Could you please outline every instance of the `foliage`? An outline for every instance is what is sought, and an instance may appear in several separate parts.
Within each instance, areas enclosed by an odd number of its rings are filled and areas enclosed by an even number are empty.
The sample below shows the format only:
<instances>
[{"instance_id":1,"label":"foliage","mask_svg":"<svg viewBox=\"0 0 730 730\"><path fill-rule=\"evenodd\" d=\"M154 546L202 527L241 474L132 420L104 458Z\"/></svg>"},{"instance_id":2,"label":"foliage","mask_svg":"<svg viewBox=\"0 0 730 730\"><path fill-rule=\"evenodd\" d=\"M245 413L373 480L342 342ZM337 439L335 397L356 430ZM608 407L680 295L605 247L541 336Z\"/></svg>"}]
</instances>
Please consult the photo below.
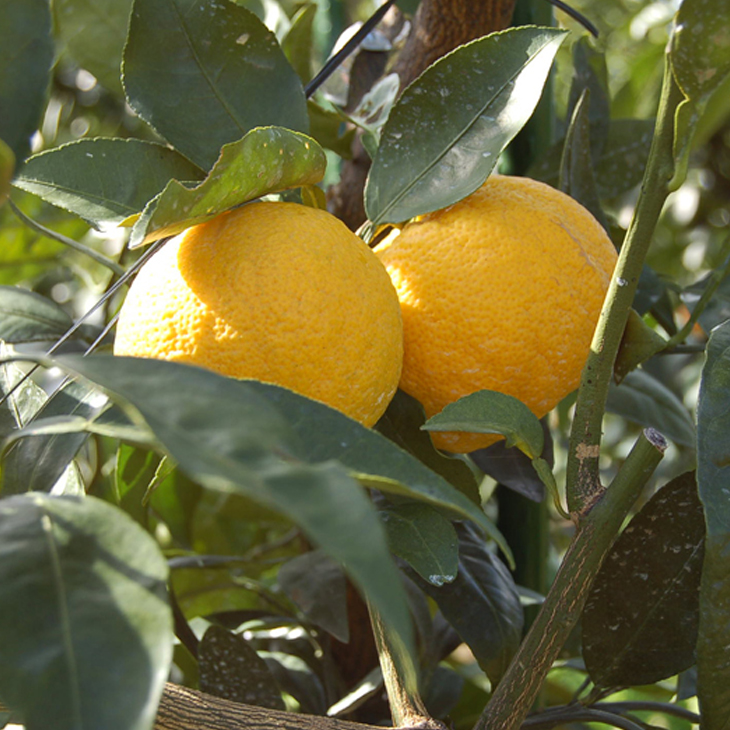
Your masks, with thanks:
<instances>
[{"instance_id":1,"label":"foliage","mask_svg":"<svg viewBox=\"0 0 730 730\"><path fill-rule=\"evenodd\" d=\"M724 1L585 0L577 6L599 24L603 38L593 44L570 19L561 28L518 27L466 44L434 64L399 97L394 77L386 77L356 110L341 108L326 85L307 101L305 88L346 21L366 18L378 3L300 0L103 0L0 0L0 433L4 439L0 501L0 699L9 709L0 718L37 728L151 728L166 678L236 701L372 722L387 721L379 663L394 662L405 694L457 728L551 727L595 721L626 727L682 728L700 719L707 730L727 729L730 578L727 571L730 365L728 195L730 188L730 18ZM187 365L108 356L123 286L161 239L220 212L264 196L322 207L325 182L336 182L358 124L374 161L365 191L366 237L381 235L379 229L454 203L480 186L494 168L547 181L581 201L605 225L622 253L575 409L570 396L540 425L520 403L483 391L425 424L420 405L401 392L373 430L323 405L267 383L234 381ZM509 444L459 458L435 450L427 432L453 425L507 436ZM397 717L397 694L386 670L385 683ZM545 483L558 507L538 504ZM671 442L659 467L661 439Z\"/></svg>"}]
</instances>

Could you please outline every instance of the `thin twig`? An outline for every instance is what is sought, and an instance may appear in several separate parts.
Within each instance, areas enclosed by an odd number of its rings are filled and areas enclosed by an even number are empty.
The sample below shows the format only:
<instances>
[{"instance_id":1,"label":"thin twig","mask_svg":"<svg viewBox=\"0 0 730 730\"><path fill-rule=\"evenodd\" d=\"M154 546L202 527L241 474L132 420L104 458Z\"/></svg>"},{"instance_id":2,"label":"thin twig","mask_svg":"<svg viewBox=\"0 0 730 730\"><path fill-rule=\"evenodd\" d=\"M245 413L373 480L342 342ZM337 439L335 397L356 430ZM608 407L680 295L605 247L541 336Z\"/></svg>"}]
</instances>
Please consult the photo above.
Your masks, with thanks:
<instances>
[{"instance_id":1,"label":"thin twig","mask_svg":"<svg viewBox=\"0 0 730 730\"><path fill-rule=\"evenodd\" d=\"M587 30L596 38L599 36L599 32L595 25L578 11L570 6L562 0L547 0L550 4L559 9L582 25Z\"/></svg>"}]
</instances>

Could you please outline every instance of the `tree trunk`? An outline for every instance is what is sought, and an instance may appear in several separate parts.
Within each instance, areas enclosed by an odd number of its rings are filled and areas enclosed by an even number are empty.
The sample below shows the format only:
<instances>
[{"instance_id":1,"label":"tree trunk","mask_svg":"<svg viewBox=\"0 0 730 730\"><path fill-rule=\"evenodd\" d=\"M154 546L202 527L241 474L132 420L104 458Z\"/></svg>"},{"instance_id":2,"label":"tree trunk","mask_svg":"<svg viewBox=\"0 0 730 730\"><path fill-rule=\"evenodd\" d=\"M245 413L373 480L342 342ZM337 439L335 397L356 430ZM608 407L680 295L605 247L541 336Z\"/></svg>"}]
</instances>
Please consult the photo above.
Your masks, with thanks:
<instances>
[{"instance_id":1,"label":"tree trunk","mask_svg":"<svg viewBox=\"0 0 730 730\"><path fill-rule=\"evenodd\" d=\"M409 84L437 59L463 44L493 32L507 28L511 20L516 0L422 0L413 22L413 26L393 69L401 78L401 90ZM356 230L366 219L363 200L363 191L371 160L356 137L353 149L353 159L344 163L340 182L329 191L329 206L331 211L345 222L352 230Z\"/></svg>"}]
</instances>

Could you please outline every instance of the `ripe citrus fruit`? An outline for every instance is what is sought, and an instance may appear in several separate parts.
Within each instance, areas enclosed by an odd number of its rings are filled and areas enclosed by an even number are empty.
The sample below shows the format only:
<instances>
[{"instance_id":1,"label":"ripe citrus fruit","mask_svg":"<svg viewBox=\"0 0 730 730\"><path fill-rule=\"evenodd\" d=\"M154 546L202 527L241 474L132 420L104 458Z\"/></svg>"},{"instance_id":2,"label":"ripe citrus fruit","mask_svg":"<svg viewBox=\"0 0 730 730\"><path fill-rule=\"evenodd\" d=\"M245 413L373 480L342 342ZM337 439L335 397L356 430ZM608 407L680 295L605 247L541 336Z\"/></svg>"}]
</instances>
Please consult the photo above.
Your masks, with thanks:
<instances>
[{"instance_id":1,"label":"ripe citrus fruit","mask_svg":"<svg viewBox=\"0 0 730 730\"><path fill-rule=\"evenodd\" d=\"M399 295L403 316L405 352L400 387L421 402L429 418L448 404L477 390L488 389L506 393L523 401L540 418L577 386L616 259L615 249L605 232L587 210L565 194L531 179L495 175L469 197L447 208L418 218L387 238L374 249L389 272ZM492 444L500 438L492 434L432 433L435 445L449 451L464 453Z\"/></svg>"},{"instance_id":2,"label":"ripe citrus fruit","mask_svg":"<svg viewBox=\"0 0 730 730\"><path fill-rule=\"evenodd\" d=\"M114 354L177 360L198 365L235 378L250 378L278 384L338 409L366 425L372 425L384 411L397 387L402 363L402 328L399 301L388 274L374 253L338 219L323 211L292 203L262 202L247 205L189 229L165 244L140 270L130 289L120 312Z\"/></svg>"}]
</instances>

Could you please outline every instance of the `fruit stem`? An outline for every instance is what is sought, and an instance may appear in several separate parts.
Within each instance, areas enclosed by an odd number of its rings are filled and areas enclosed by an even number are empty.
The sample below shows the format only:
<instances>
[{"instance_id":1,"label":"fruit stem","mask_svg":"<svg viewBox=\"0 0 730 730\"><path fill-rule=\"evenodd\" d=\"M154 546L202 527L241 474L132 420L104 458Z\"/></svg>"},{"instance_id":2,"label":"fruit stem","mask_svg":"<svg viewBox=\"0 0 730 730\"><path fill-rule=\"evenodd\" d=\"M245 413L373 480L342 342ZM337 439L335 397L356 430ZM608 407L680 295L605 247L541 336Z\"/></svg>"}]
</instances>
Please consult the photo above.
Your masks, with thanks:
<instances>
[{"instance_id":1,"label":"fruit stem","mask_svg":"<svg viewBox=\"0 0 730 730\"><path fill-rule=\"evenodd\" d=\"M571 433L568 457L566 488L569 510L579 518L603 493L599 475L599 457L602 421L614 364L649 246L665 201L670 191L669 185L675 171L673 146L675 109L684 98L673 77L668 56L665 56L664 76L654 135L639 197L631 223L625 237L594 335L589 356L583 371Z\"/></svg>"},{"instance_id":2,"label":"fruit stem","mask_svg":"<svg viewBox=\"0 0 730 730\"><path fill-rule=\"evenodd\" d=\"M545 677L579 617L594 577L617 535L623 521L663 456L667 443L661 435L652 429L645 429L638 439L604 496L583 516L554 581L536 618L474 730L517 730L527 715L541 687Z\"/></svg>"}]
</instances>

